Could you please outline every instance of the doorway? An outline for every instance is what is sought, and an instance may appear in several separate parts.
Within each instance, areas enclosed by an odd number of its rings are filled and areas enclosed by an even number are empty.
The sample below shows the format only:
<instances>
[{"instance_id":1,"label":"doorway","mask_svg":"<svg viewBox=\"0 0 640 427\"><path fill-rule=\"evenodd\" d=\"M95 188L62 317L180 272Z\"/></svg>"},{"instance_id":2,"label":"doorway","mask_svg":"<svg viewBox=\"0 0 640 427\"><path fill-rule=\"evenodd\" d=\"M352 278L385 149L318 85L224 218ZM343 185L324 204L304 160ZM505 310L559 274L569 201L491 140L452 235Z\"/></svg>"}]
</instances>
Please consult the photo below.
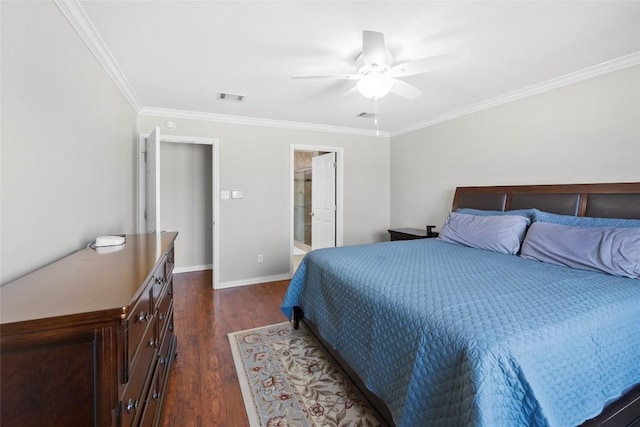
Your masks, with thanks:
<instances>
[{"instance_id":1,"label":"doorway","mask_svg":"<svg viewBox=\"0 0 640 427\"><path fill-rule=\"evenodd\" d=\"M138 232L158 231L167 230L166 224L176 224L176 218L184 215L179 206L171 206L172 200L174 204L181 202L173 196L184 197L184 193L191 194L194 203L199 206L197 211L191 211L200 215L199 227L203 230L183 230L183 237L187 240L191 237L205 234L210 237L201 239L200 247L204 254L190 254L184 253L185 257L208 260L196 265L176 266L176 273L213 268L212 285L216 289L219 284L219 235L218 231L219 205L219 178L218 140L210 138L186 137L160 134L159 127L149 134L140 134L138 144ZM174 188L186 182L189 192L184 192ZM182 156L184 161L192 165L177 165ZM200 188L199 194L195 194L192 188ZM194 162L198 163L202 167L194 168ZM196 169L200 169L197 176L193 175ZM163 152L172 159L162 157ZM163 213L166 217L163 223ZM203 155L208 157L202 160Z\"/></svg>"},{"instance_id":2,"label":"doorway","mask_svg":"<svg viewBox=\"0 0 640 427\"><path fill-rule=\"evenodd\" d=\"M296 169L294 172L294 255L302 255L308 252L312 249L312 233L310 220L312 212L311 208L312 176L312 172L310 162L301 166L301 155L307 155L311 156L312 152L296 152Z\"/></svg>"},{"instance_id":3,"label":"doorway","mask_svg":"<svg viewBox=\"0 0 640 427\"><path fill-rule=\"evenodd\" d=\"M343 153L342 148L319 146L291 145L290 204L291 219L290 230L290 274L293 275L303 257L311 250L326 247L342 246L343 242L343 171L342 167Z\"/></svg>"}]
</instances>

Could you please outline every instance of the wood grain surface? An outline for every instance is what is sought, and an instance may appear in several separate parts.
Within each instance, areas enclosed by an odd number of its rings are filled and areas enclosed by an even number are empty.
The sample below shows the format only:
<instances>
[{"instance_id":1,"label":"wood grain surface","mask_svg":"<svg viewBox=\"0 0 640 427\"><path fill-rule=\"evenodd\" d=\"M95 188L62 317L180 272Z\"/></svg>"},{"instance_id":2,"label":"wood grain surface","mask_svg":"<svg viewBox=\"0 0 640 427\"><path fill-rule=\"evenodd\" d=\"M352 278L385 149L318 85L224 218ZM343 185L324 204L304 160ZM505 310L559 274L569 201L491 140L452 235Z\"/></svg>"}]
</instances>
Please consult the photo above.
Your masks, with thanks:
<instances>
[{"instance_id":1,"label":"wood grain surface","mask_svg":"<svg viewBox=\"0 0 640 427\"><path fill-rule=\"evenodd\" d=\"M231 426L236 427L249 426L228 339L228 333L286 321L280 309L281 302L288 285L288 280L277 282L219 290L211 289L211 271L174 274L174 315L175 329L178 336L178 355L170 375L166 398L162 425L175 427L182 426Z\"/></svg>"}]
</instances>

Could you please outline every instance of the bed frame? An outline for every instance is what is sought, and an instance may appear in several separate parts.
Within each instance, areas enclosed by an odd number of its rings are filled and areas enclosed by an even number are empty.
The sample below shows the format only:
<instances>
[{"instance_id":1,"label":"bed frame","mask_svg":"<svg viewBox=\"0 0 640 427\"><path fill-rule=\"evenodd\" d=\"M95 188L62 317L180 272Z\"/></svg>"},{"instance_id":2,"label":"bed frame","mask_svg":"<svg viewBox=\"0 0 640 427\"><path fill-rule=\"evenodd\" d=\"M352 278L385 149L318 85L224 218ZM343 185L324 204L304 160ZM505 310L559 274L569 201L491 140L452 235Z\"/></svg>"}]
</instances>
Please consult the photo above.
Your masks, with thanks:
<instances>
[{"instance_id":1,"label":"bed frame","mask_svg":"<svg viewBox=\"0 0 640 427\"><path fill-rule=\"evenodd\" d=\"M457 208L472 208L503 211L508 210L535 208L555 214L608 218L640 219L640 183L613 183L609 184L584 184L550 185L501 186L485 187L458 187L455 193L452 208L454 212Z\"/></svg>"},{"instance_id":2,"label":"bed frame","mask_svg":"<svg viewBox=\"0 0 640 427\"><path fill-rule=\"evenodd\" d=\"M555 214L608 218L640 219L640 182L623 183L540 185L457 187L455 193L451 211L461 208L471 208L500 211L535 208ZM623 427L640 426L640 384L616 401L608 405L600 415L583 423L581 427ZM394 426L390 411L383 402L366 388L361 380L342 358L319 334L317 329L313 323L304 318L304 312L296 306L293 313L294 328L301 320L315 336L340 367L378 412L381 418L390 426Z\"/></svg>"}]
</instances>

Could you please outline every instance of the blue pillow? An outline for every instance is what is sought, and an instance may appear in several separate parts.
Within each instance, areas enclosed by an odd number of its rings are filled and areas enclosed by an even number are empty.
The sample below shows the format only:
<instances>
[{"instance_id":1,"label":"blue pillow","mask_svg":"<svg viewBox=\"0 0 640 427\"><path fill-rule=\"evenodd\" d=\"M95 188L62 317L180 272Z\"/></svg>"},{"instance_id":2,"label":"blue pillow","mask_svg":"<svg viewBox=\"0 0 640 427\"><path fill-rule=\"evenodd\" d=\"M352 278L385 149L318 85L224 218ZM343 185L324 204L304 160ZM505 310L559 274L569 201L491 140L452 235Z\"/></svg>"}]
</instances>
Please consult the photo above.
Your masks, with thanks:
<instances>
[{"instance_id":1,"label":"blue pillow","mask_svg":"<svg viewBox=\"0 0 640 427\"><path fill-rule=\"evenodd\" d=\"M530 223L530 219L517 215L479 216L454 212L450 213L439 234L439 239L444 242L451 243L508 254L516 254L519 250L527 228Z\"/></svg>"},{"instance_id":2,"label":"blue pillow","mask_svg":"<svg viewBox=\"0 0 640 427\"><path fill-rule=\"evenodd\" d=\"M503 211L491 210L483 210L471 208L459 208L455 211L458 213L473 215L482 216L487 216L510 215L519 215L533 220L535 209L524 209Z\"/></svg>"},{"instance_id":3,"label":"blue pillow","mask_svg":"<svg viewBox=\"0 0 640 427\"><path fill-rule=\"evenodd\" d=\"M594 227L640 227L640 220L628 219L604 218L581 217L566 215L560 215L546 212L534 209L533 221L571 226Z\"/></svg>"},{"instance_id":4,"label":"blue pillow","mask_svg":"<svg viewBox=\"0 0 640 427\"><path fill-rule=\"evenodd\" d=\"M583 270L601 271L612 275L633 278L640 278L640 228L590 227L580 227L541 222L534 222L529 228L522 246L521 257Z\"/></svg>"}]
</instances>

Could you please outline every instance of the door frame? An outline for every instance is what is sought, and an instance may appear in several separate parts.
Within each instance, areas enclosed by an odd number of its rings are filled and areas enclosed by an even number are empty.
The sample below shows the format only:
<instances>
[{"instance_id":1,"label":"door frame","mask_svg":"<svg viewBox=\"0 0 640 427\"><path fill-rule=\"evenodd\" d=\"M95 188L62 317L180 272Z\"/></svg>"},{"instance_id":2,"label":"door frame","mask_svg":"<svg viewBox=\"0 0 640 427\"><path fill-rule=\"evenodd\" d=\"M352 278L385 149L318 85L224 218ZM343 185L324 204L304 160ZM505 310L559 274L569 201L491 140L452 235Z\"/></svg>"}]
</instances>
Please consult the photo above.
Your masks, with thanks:
<instances>
[{"instance_id":1,"label":"door frame","mask_svg":"<svg viewBox=\"0 0 640 427\"><path fill-rule=\"evenodd\" d=\"M220 282L219 229L219 140L214 138L168 135L160 134L160 147L163 142L175 143L211 145L212 159L212 250L213 263L212 286L214 289L218 289ZM138 165L137 186L137 225L139 233L144 233L145 227L145 220L144 216L145 204L145 181L146 177L145 172L145 163L144 154L146 150L145 140L151 134L148 133L144 134L139 134L137 156Z\"/></svg>"},{"instance_id":2,"label":"door frame","mask_svg":"<svg viewBox=\"0 0 640 427\"><path fill-rule=\"evenodd\" d=\"M145 153L144 160L144 175L145 179L144 194L144 221L143 228L138 232L148 232L157 231L157 225L161 224L160 211L160 151L160 137L161 133L159 127L155 127L152 133L145 137L144 146ZM153 206L151 206L151 201L153 201Z\"/></svg>"},{"instance_id":3,"label":"door frame","mask_svg":"<svg viewBox=\"0 0 640 427\"><path fill-rule=\"evenodd\" d=\"M289 195L290 196L289 205L289 215L290 219L289 236L289 275L292 276L293 272L294 257L293 253L294 239L294 212L295 204L294 193L295 171L295 151L310 152L314 152L318 151L325 152L332 152L336 154L336 247L343 246L344 214L344 201L343 194L344 172L343 168L344 160L344 151L343 147L338 147L314 145L290 144L290 151Z\"/></svg>"}]
</instances>

